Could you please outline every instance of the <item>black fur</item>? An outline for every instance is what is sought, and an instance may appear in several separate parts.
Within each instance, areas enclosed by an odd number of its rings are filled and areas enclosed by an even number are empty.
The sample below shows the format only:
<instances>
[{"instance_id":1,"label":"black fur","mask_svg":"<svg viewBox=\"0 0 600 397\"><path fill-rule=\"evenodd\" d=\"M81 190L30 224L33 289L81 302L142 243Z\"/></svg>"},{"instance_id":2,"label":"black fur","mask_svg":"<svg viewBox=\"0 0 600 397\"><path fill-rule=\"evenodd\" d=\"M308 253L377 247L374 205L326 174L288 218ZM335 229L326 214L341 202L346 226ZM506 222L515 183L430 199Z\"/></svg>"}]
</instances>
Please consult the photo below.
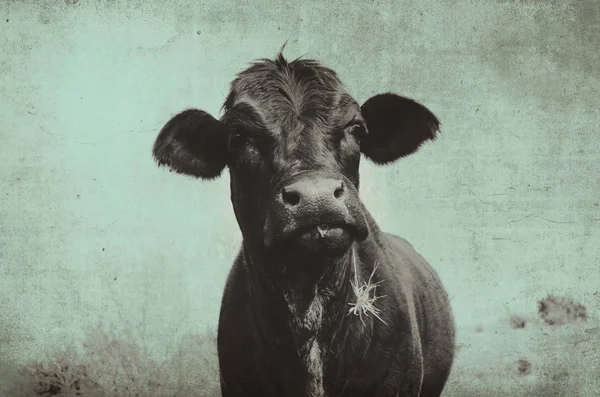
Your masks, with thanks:
<instances>
[{"instance_id":1,"label":"black fur","mask_svg":"<svg viewBox=\"0 0 600 397\"><path fill-rule=\"evenodd\" d=\"M153 147L153 155L159 166L165 165L175 172L206 179L210 179L218 177L226 165L226 161L228 134L224 125L206 112L196 109L188 109L176 115L163 127L158 136Z\"/></svg>"},{"instance_id":2,"label":"black fur","mask_svg":"<svg viewBox=\"0 0 600 397\"><path fill-rule=\"evenodd\" d=\"M362 105L361 110L369 130L369 137L364 143L362 150L363 154L377 164L385 164L414 153L427 140L434 140L441 124L434 114L425 107L411 99L405 98L392 93L375 95Z\"/></svg>"},{"instance_id":3,"label":"black fur","mask_svg":"<svg viewBox=\"0 0 600 397\"><path fill-rule=\"evenodd\" d=\"M404 240L381 231L358 197L360 152L376 163L385 164L415 152L425 140L433 140L439 128L439 120L424 106L394 94L376 95L360 107L344 88L336 73L313 60L299 59L288 62L280 53L275 60L258 60L235 78L223 106L224 114L220 121L199 110L188 110L177 115L166 124L156 140L153 152L159 165L166 165L177 172L209 179L218 176L226 165L230 171L232 205L244 240L225 286L219 322L218 349L223 397L252 396L330 397L343 396L440 396L450 372L454 355L454 323L448 297L434 269ZM372 282L379 283L376 305L381 311L382 322L370 315L363 319L347 312L355 298L350 282L368 280L376 265ZM318 225L336 225L349 239L340 241L335 249L313 249L297 236Z\"/></svg>"}]
</instances>

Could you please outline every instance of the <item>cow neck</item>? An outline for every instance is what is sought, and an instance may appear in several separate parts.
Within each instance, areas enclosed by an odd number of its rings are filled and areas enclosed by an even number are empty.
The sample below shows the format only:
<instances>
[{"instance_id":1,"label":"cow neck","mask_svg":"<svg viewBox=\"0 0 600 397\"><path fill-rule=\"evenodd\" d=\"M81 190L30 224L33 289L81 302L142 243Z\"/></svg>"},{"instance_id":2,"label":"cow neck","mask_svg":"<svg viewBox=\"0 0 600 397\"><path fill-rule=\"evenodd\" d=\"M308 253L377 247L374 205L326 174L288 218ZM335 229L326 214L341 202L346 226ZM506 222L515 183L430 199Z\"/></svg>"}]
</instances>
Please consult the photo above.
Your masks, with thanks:
<instances>
[{"instance_id":1,"label":"cow neck","mask_svg":"<svg viewBox=\"0 0 600 397\"><path fill-rule=\"evenodd\" d=\"M267 271L267 267L273 267L261 256L257 255L246 246L244 244L243 251L243 261L247 276L246 285L248 289L249 298L247 301L253 319L255 328L262 340L264 345L278 350L281 344L285 344L287 325L290 318L286 303L283 296L279 291L271 272Z\"/></svg>"},{"instance_id":2,"label":"cow neck","mask_svg":"<svg viewBox=\"0 0 600 397\"><path fill-rule=\"evenodd\" d=\"M253 309L271 319L270 325L314 315L318 312L327 311L327 320L331 322L342 321L342 312L344 307L350 308L348 304L353 297L350 281L354 276L354 272L352 264L352 250L359 251L356 245L338 257L328 259L320 263L304 264L302 258L291 259L286 263L282 263L282 259L271 259L261 255L252 255L252 251L244 247L243 258L248 274L248 284L252 297ZM322 269L320 273L302 271L303 266ZM358 278L363 278L361 273ZM294 331L293 327L287 327Z\"/></svg>"},{"instance_id":3,"label":"cow neck","mask_svg":"<svg viewBox=\"0 0 600 397\"><path fill-rule=\"evenodd\" d=\"M342 348L349 343L359 349L361 357L369 346L373 329L372 318L360 319L352 314L348 314L349 304L355 297L350 282L355 276L352 260L353 256L360 262L359 254L360 246L355 243L346 253L328 263L320 263L325 271L310 285L306 286L301 283L311 280L307 278L292 282L271 277L263 269L276 268L278 264L267 262L259 263L246 251L244 257L249 274L252 310L256 327L264 344L273 348L282 354L294 350L300 359L300 364L306 371L305 393L309 396L323 396L324 364L331 356L335 357ZM358 264L358 280L363 281L362 264ZM292 265L297 266L302 264L297 261Z\"/></svg>"}]
</instances>

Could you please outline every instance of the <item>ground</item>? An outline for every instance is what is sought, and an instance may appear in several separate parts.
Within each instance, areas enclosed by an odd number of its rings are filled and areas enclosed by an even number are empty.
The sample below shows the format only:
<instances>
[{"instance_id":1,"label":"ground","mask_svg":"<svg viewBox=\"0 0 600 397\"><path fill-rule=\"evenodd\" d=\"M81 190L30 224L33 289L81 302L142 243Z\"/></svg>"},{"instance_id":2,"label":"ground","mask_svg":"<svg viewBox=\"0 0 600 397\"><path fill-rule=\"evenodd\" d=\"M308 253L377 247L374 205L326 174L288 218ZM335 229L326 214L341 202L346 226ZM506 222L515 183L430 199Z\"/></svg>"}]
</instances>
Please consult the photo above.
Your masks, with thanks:
<instances>
[{"instance_id":1,"label":"ground","mask_svg":"<svg viewBox=\"0 0 600 397\"><path fill-rule=\"evenodd\" d=\"M548 297L538 302L538 311L525 315L511 315L494 323L458 329L457 360L443 397L496 396L545 396L593 396L600 387L600 356L597 351L600 334L600 321L588 318L585 307L563 298ZM158 362L147 359L139 342L133 337L117 338L100 326L90 332L80 348L62 352L59 357L42 360L21 371L21 376L15 381L9 397L60 396L101 396L121 397L138 396L157 397L161 396L218 397L219 393L215 332L210 330L200 335L191 335L182 339L179 347L168 360Z\"/></svg>"},{"instance_id":2,"label":"ground","mask_svg":"<svg viewBox=\"0 0 600 397\"><path fill-rule=\"evenodd\" d=\"M598 352L600 337L600 323L595 319L572 318L558 324L549 325L541 316L513 316L496 323L483 325L474 329L458 329L458 353L453 372L444 397L497 396L533 397L574 396L596 396L600 387L600 356Z\"/></svg>"}]
</instances>

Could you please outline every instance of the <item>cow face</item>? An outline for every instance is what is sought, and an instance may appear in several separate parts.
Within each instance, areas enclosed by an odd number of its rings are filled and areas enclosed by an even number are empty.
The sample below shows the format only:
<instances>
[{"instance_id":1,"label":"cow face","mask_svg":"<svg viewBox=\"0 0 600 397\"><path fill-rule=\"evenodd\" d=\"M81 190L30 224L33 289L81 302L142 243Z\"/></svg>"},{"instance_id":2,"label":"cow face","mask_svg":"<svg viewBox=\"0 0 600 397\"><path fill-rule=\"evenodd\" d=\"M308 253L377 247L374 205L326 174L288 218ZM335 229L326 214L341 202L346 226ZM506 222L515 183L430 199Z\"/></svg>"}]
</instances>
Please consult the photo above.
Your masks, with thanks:
<instances>
[{"instance_id":1,"label":"cow face","mask_svg":"<svg viewBox=\"0 0 600 397\"><path fill-rule=\"evenodd\" d=\"M434 139L439 126L437 118L426 108L412 100L388 93L374 96L360 106L345 90L334 72L313 60L296 60L288 63L280 54L276 60L258 60L234 80L224 106L224 113L220 121L202 110L190 109L176 115L161 129L153 149L153 154L159 165L166 165L176 172L206 179L218 177L227 165L230 171L232 203L245 243L266 253L286 252L311 253L338 255L346 250L353 241L365 239L369 232L362 205L358 197L360 153L379 165L388 163L415 152L426 139Z\"/></svg>"}]
</instances>

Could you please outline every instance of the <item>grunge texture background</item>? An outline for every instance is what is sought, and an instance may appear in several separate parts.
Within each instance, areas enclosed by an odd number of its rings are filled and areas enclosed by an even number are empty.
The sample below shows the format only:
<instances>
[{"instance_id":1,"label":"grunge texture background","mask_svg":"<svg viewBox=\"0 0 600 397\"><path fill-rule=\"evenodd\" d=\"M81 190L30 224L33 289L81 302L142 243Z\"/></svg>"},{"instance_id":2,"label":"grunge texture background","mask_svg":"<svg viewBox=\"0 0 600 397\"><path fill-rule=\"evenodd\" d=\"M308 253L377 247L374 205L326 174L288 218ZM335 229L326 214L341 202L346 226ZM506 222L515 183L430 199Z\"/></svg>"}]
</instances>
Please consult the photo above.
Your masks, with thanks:
<instances>
[{"instance_id":1,"label":"grunge texture background","mask_svg":"<svg viewBox=\"0 0 600 397\"><path fill-rule=\"evenodd\" d=\"M382 228L407 238L437 269L450 294L458 326L459 352L445 396L593 396L600 386L600 110L600 3L594 0L538 1L315 1L281 2L94 0L1 1L0 10L0 396L218 396L214 335L223 283L241 239L229 200L228 175L210 183L196 181L156 168L151 157L151 145L163 123L185 107L200 107L217 116L233 76L255 58L272 57L287 39L286 56L317 58L336 71L360 103L377 92L392 91L420 100L441 118L442 137L394 165L379 168L363 160L361 195ZM538 312L539 301L553 295L543 306L544 318Z\"/></svg>"}]
</instances>

